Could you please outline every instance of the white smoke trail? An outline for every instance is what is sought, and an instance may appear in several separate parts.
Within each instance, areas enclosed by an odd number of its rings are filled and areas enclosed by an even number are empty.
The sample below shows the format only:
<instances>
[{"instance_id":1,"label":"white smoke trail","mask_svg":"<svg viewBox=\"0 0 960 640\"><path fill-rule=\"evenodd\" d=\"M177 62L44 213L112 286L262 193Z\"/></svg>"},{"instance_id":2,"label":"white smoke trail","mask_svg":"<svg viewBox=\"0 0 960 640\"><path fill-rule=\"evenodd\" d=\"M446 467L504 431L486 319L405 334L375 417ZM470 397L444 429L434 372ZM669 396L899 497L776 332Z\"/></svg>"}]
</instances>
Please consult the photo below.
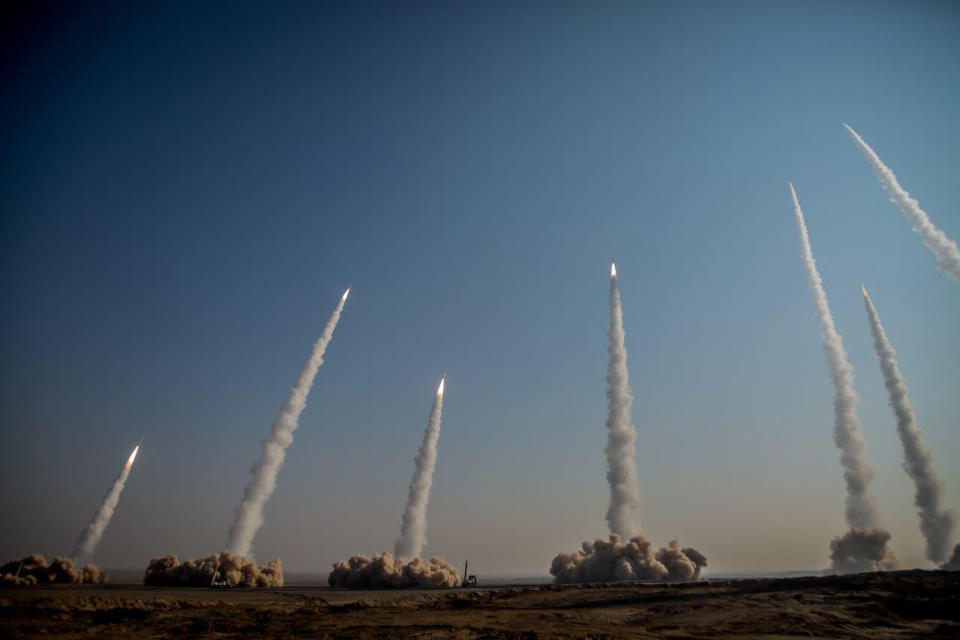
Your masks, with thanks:
<instances>
[{"instance_id":1,"label":"white smoke trail","mask_svg":"<svg viewBox=\"0 0 960 640\"><path fill-rule=\"evenodd\" d=\"M92 559L95 550L100 541L105 530L111 519L131 471L132 466L141 445L137 445L128 458L114 482L95 513L91 521L82 533L70 557L79 563Z\"/></svg>"},{"instance_id":2,"label":"white smoke trail","mask_svg":"<svg viewBox=\"0 0 960 640\"><path fill-rule=\"evenodd\" d=\"M960 283L960 247L931 222L927 214L920 206L918 201L910 196L908 192L901 187L895 175L880 159L874 150L847 124L843 123L856 144L869 161L883 186L890 193L890 198L901 210L914 230L919 234L923 242L934 254L941 269Z\"/></svg>"},{"instance_id":3,"label":"white smoke trail","mask_svg":"<svg viewBox=\"0 0 960 640\"><path fill-rule=\"evenodd\" d=\"M861 285L875 348L889 398L897 423L897 430L904 452L904 468L915 483L915 501L920 519L920 527L926 542L926 557L935 563L944 561L950 549L950 537L955 523L954 515L944 508L942 495L943 486L933 465L932 456L923 441L921 432L917 426L914 412L908 396L908 391L896 359L896 353L885 332L871 298L865 288Z\"/></svg>"},{"instance_id":4,"label":"white smoke trail","mask_svg":"<svg viewBox=\"0 0 960 640\"><path fill-rule=\"evenodd\" d=\"M866 443L861 433L860 422L856 413L857 396L854 387L853 369L848 360L841 336L837 332L813 254L801 207L795 190L791 182L790 187L796 220L801 240L803 260L807 271L808 282L821 332L835 393L834 399L835 417L834 441L840 449L847 492L846 507L846 518L849 526L860 529L876 529L876 508L868 492L873 473L865 458Z\"/></svg>"},{"instance_id":5,"label":"white smoke trail","mask_svg":"<svg viewBox=\"0 0 960 640\"><path fill-rule=\"evenodd\" d=\"M608 479L611 497L606 517L610 531L624 540L629 540L639 535L641 531L639 512L640 507L638 478L634 457L636 432L631 422L630 413L632 397L629 381L620 293L618 288L615 264L612 263L610 280L608 346L609 361L607 377L608 416L606 423L608 430L608 444L605 449L608 465Z\"/></svg>"},{"instance_id":6,"label":"white smoke trail","mask_svg":"<svg viewBox=\"0 0 960 640\"><path fill-rule=\"evenodd\" d=\"M425 534L427 526L426 515L433 475L437 458L437 445L440 433L445 380L445 376L441 381L436 393L421 446L415 459L416 467L409 486L408 501L402 516L401 534L395 545L394 557L399 561L417 559L427 542Z\"/></svg>"},{"instance_id":7,"label":"white smoke trail","mask_svg":"<svg viewBox=\"0 0 960 640\"><path fill-rule=\"evenodd\" d=\"M227 548L237 555L250 558L254 538L263 521L263 507L275 489L277 474L285 459L285 450L293 441L293 433L298 425L299 418L306 405L306 400L319 368L323 363L323 356L332 337L350 291L349 287L344 293L328 321L321 335L314 345L310 357L304 366L286 401L273 421L270 439L262 441L262 451L260 457L251 469L251 478L245 488L243 499L236 512L234 521L229 531Z\"/></svg>"}]
</instances>

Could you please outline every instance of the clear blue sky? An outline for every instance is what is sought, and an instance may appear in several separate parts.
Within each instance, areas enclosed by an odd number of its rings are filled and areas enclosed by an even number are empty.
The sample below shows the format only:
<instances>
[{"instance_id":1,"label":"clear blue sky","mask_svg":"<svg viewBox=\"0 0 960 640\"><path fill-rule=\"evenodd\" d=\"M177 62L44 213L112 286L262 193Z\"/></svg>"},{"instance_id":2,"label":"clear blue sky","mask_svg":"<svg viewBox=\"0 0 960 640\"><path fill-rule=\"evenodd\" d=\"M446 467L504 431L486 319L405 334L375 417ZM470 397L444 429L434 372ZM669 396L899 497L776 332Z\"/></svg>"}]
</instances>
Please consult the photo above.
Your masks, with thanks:
<instances>
[{"instance_id":1,"label":"clear blue sky","mask_svg":"<svg viewBox=\"0 0 960 640\"><path fill-rule=\"evenodd\" d=\"M261 440L342 290L354 287L256 540L257 558L282 557L288 570L322 570L345 556L393 548L416 452L439 375L449 376L426 550L484 571L545 573L554 554L606 533L605 428L607 262L615 256L620 271L632 380L645 531L659 545L675 537L706 552L715 571L826 567L829 538L844 531L842 478L832 437L832 393L802 266L786 181L796 183L834 312L856 370L881 516L905 565L923 565L923 546L857 286L867 283L897 352L952 507L960 509L960 342L960 286L946 277L886 195L840 124L846 120L865 137L948 236L960 238L960 5L950 2L114 3L36 5L6 14L0 69L0 287L0 484L0 556L67 553L139 436L146 443L96 558L105 566L143 568L152 555L197 555L221 548Z\"/></svg>"}]
</instances>

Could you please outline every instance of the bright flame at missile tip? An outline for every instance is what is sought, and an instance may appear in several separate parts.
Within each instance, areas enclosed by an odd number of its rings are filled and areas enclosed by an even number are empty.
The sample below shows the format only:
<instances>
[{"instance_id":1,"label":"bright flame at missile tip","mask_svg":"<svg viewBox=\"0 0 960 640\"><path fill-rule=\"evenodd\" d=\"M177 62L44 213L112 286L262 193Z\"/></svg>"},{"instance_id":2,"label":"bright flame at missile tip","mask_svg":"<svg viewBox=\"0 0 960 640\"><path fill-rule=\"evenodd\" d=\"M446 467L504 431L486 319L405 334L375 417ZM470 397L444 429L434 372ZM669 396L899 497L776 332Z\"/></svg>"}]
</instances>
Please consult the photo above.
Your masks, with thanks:
<instances>
[{"instance_id":1,"label":"bright flame at missile tip","mask_svg":"<svg viewBox=\"0 0 960 640\"><path fill-rule=\"evenodd\" d=\"M861 286L862 294L865 298L869 297L866 289L863 283L861 283Z\"/></svg>"},{"instance_id":2,"label":"bright flame at missile tip","mask_svg":"<svg viewBox=\"0 0 960 640\"><path fill-rule=\"evenodd\" d=\"M126 466L128 466L132 465L137 455L140 445L137 445L133 451L132 452L127 461Z\"/></svg>"},{"instance_id":3,"label":"bright flame at missile tip","mask_svg":"<svg viewBox=\"0 0 960 640\"><path fill-rule=\"evenodd\" d=\"M342 300L346 300L350 292L350 288L348 288L344 293L342 296Z\"/></svg>"},{"instance_id":4,"label":"bright flame at missile tip","mask_svg":"<svg viewBox=\"0 0 960 640\"><path fill-rule=\"evenodd\" d=\"M611 262L611 277L617 277L616 267L614 262Z\"/></svg>"},{"instance_id":5,"label":"bright flame at missile tip","mask_svg":"<svg viewBox=\"0 0 960 640\"><path fill-rule=\"evenodd\" d=\"M443 395L444 391L445 378L442 378L442 379L437 391L437 395Z\"/></svg>"}]
</instances>

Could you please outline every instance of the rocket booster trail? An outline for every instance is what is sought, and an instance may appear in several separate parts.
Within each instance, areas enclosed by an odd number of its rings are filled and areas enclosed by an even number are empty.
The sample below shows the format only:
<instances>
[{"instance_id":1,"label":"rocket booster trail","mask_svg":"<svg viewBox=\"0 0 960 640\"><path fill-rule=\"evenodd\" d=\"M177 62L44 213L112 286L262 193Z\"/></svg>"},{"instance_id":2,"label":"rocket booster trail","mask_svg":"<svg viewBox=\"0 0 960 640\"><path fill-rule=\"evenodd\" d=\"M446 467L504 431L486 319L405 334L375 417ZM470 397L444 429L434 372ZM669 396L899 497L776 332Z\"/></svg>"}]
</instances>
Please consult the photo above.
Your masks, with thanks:
<instances>
[{"instance_id":1,"label":"rocket booster trail","mask_svg":"<svg viewBox=\"0 0 960 640\"><path fill-rule=\"evenodd\" d=\"M876 509L869 490L873 474L865 456L866 446L856 408L858 398L854 389L854 376L853 369L848 360L841 336L837 332L821 278L814 259L805 221L795 189L791 182L790 189L797 226L800 236L803 260L830 370L834 391L835 426L834 431L834 440L841 452L841 459L847 491L846 508L846 518L849 526L863 529L876 527Z\"/></svg>"},{"instance_id":2,"label":"rocket booster trail","mask_svg":"<svg viewBox=\"0 0 960 640\"><path fill-rule=\"evenodd\" d=\"M227 549L240 556L250 557L254 538L263 521L263 507L275 489L277 474L285 459L285 450L293 441L293 433L298 426L299 418L306 405L307 398L343 310L350 291L349 287L343 294L319 338L314 345L310 356L303 368L286 401L274 419L269 439L263 441L261 455L251 470L251 477L244 491L243 499L236 512L234 521L229 530Z\"/></svg>"},{"instance_id":3,"label":"rocket booster trail","mask_svg":"<svg viewBox=\"0 0 960 640\"><path fill-rule=\"evenodd\" d=\"M881 183L888 192L891 200L898 206L912 227L918 234L923 242L935 256L941 269L955 280L960 282L960 249L957 244L931 222L926 212L920 207L919 202L900 186L895 174L883 163L876 152L849 125L843 123L855 143L868 160Z\"/></svg>"},{"instance_id":4,"label":"rocket booster trail","mask_svg":"<svg viewBox=\"0 0 960 640\"><path fill-rule=\"evenodd\" d=\"M131 453L111 487L96 511L91 521L82 533L71 556L76 562L83 562L91 559L114 512L131 471L132 466L140 448L139 443Z\"/></svg>"},{"instance_id":5,"label":"rocket booster trail","mask_svg":"<svg viewBox=\"0 0 960 640\"><path fill-rule=\"evenodd\" d=\"M639 514L640 505L638 476L634 459L636 432L631 422L630 413L633 400L629 382L621 301L615 264L611 263L610 287L609 294L608 364L607 383L608 416L606 423L608 430L608 444L605 450L608 466L607 476L610 489L610 502L606 517L610 531L626 541L639 534L641 529Z\"/></svg>"},{"instance_id":6,"label":"rocket booster trail","mask_svg":"<svg viewBox=\"0 0 960 640\"><path fill-rule=\"evenodd\" d=\"M415 470L409 486L408 500L402 516L401 534L395 545L395 558L410 560L418 558L427 541L425 533L427 526L426 516L433 476L438 453L437 446L440 434L445 380L445 376L441 381L436 393L421 446L415 459Z\"/></svg>"},{"instance_id":7,"label":"rocket booster trail","mask_svg":"<svg viewBox=\"0 0 960 640\"><path fill-rule=\"evenodd\" d=\"M950 539L955 523L954 516L943 506L943 485L936 472L930 452L923 442L923 435L917 426L914 410L908 396L908 390L896 359L896 353L885 332L874 304L865 287L861 284L862 293L874 342L874 346L897 425L897 430L904 452L904 468L914 482L915 488L914 500L920 520L920 528L926 542L926 557L935 563L944 561L950 550Z\"/></svg>"}]
</instances>

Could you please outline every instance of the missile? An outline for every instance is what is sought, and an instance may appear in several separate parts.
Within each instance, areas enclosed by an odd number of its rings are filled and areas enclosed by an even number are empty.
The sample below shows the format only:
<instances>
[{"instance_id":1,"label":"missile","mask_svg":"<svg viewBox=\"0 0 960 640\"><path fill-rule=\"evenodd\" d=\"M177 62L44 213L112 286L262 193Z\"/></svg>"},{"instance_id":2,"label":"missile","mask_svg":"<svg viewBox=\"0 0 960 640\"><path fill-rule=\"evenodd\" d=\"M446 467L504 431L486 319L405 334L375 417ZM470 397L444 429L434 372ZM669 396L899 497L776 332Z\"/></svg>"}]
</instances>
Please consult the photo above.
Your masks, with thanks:
<instances>
[{"instance_id":1,"label":"missile","mask_svg":"<svg viewBox=\"0 0 960 640\"><path fill-rule=\"evenodd\" d=\"M616 278L617 276L615 262L611 261L611 278Z\"/></svg>"},{"instance_id":2,"label":"missile","mask_svg":"<svg viewBox=\"0 0 960 640\"><path fill-rule=\"evenodd\" d=\"M130 467L133 463L137 455L140 445L138 444L134 449L130 455L125 465L126 467Z\"/></svg>"}]
</instances>

